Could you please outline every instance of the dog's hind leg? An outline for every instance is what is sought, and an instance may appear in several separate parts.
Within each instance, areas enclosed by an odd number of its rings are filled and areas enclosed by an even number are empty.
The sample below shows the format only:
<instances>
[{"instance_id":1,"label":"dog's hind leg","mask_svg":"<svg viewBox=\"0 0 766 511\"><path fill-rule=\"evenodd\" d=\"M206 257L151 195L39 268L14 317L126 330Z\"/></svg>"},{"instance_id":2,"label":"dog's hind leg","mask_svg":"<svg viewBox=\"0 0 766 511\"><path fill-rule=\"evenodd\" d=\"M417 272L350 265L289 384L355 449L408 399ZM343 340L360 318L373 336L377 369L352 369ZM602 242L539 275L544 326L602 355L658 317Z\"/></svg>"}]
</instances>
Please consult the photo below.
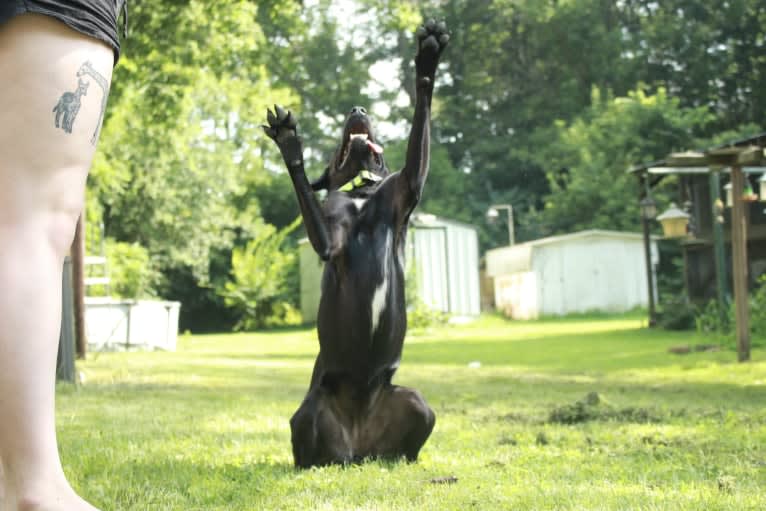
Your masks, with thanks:
<instances>
[{"instance_id":1,"label":"dog's hind leg","mask_svg":"<svg viewBox=\"0 0 766 511\"><path fill-rule=\"evenodd\" d=\"M353 459L352 441L350 437L349 428L332 403L333 398L325 388L318 386L310 391L299 408L290 420L292 445L295 466L301 468L308 468L312 466L320 466L337 463L350 463Z\"/></svg>"},{"instance_id":2,"label":"dog's hind leg","mask_svg":"<svg viewBox=\"0 0 766 511\"><path fill-rule=\"evenodd\" d=\"M409 461L416 461L422 447L430 435L435 424L435 415L418 391L405 387L389 385L381 389L381 394L373 405L372 413L368 417L366 421L366 437L363 441L366 447L364 455L392 459L397 459L403 456Z\"/></svg>"}]
</instances>

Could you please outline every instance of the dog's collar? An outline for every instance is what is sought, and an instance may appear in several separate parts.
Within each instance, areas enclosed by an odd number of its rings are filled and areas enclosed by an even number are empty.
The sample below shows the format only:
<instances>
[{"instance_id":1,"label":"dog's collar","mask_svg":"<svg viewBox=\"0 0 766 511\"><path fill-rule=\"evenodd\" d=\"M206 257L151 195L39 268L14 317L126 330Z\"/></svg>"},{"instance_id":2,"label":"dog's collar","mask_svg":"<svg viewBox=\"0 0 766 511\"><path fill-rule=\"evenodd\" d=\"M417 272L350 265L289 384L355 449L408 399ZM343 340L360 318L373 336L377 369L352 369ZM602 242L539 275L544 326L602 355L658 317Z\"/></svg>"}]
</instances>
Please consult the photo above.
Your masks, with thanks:
<instances>
[{"instance_id":1,"label":"dog's collar","mask_svg":"<svg viewBox=\"0 0 766 511\"><path fill-rule=\"evenodd\" d=\"M382 177L368 170L362 170L352 179L340 187L338 191L348 192L360 187L366 184L366 182L377 182L382 180Z\"/></svg>"}]
</instances>

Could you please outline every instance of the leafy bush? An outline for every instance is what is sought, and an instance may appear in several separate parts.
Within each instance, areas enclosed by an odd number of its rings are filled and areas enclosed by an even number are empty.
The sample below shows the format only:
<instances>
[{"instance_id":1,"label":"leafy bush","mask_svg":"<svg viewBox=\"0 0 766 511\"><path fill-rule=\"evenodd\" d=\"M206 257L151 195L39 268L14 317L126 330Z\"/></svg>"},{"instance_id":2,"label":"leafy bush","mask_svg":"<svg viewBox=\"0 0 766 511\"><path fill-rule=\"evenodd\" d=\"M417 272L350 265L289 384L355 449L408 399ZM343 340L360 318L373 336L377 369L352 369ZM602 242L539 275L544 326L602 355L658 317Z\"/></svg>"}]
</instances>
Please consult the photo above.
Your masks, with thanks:
<instances>
[{"instance_id":1,"label":"leafy bush","mask_svg":"<svg viewBox=\"0 0 766 511\"><path fill-rule=\"evenodd\" d=\"M297 272L297 253L295 249L287 250L283 246L288 235L300 225L300 217L290 225L278 232L274 226L266 224L259 234L243 248L235 248L232 253L232 263L231 278L219 292L224 297L226 305L235 311L238 317L235 328L239 330L253 330L259 328L301 324L300 312L289 302L289 280L292 274Z\"/></svg>"},{"instance_id":2,"label":"leafy bush","mask_svg":"<svg viewBox=\"0 0 766 511\"><path fill-rule=\"evenodd\" d=\"M761 275L757 282L759 286L755 291L751 293L750 300L750 323L752 336L751 343L751 347L766 347L766 275Z\"/></svg>"},{"instance_id":3,"label":"leafy bush","mask_svg":"<svg viewBox=\"0 0 766 511\"><path fill-rule=\"evenodd\" d=\"M449 314L434 309L427 304L420 296L418 285L418 276L415 264L410 264L407 270L405 285L405 298L407 306L407 323L409 328L416 329L423 329L442 324L446 324L449 318Z\"/></svg>"},{"instance_id":4,"label":"leafy bush","mask_svg":"<svg viewBox=\"0 0 766 511\"><path fill-rule=\"evenodd\" d=\"M407 315L407 323L409 328L416 329L423 329L438 325L446 324L449 318L448 314L434 309L427 305L424 301L419 298L413 300L408 302Z\"/></svg>"},{"instance_id":5,"label":"leafy bush","mask_svg":"<svg viewBox=\"0 0 766 511\"><path fill-rule=\"evenodd\" d=\"M126 243L107 238L105 244L105 249L108 267L108 275L110 279L109 290L111 295L122 298L131 299L149 298L156 296L156 287L159 280L159 274L154 268L151 262L148 250L138 243ZM94 294L98 294L98 289L90 290Z\"/></svg>"},{"instance_id":6,"label":"leafy bush","mask_svg":"<svg viewBox=\"0 0 766 511\"><path fill-rule=\"evenodd\" d=\"M736 349L736 336L735 303L723 305L712 299L696 316L696 327L699 332L713 337L730 349ZM757 283L758 287L750 293L749 302L749 312L751 339L751 347L766 347L766 276L761 276ZM722 314L721 308L726 309Z\"/></svg>"},{"instance_id":7,"label":"leafy bush","mask_svg":"<svg viewBox=\"0 0 766 511\"><path fill-rule=\"evenodd\" d=\"M698 332L716 337L724 338L732 333L734 323L734 310L732 306L728 304L722 304L716 300L711 300L699 311L695 320L696 328Z\"/></svg>"},{"instance_id":8,"label":"leafy bush","mask_svg":"<svg viewBox=\"0 0 766 511\"><path fill-rule=\"evenodd\" d=\"M695 321L697 313L696 308L685 295L671 297L665 297L661 304L661 310L658 316L658 324L663 328L669 330L691 330L695 328Z\"/></svg>"}]
</instances>

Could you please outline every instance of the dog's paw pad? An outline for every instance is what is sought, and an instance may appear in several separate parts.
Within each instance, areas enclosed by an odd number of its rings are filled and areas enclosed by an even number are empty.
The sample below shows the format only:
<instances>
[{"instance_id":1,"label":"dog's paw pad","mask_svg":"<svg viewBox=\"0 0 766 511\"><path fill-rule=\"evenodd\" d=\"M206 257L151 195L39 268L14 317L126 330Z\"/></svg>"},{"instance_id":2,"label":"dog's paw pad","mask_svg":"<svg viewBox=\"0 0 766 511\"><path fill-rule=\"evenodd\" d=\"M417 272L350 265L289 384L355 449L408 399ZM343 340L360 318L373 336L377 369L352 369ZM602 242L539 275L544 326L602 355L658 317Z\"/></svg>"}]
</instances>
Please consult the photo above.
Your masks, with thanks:
<instances>
[{"instance_id":1,"label":"dog's paw pad","mask_svg":"<svg viewBox=\"0 0 766 511\"><path fill-rule=\"evenodd\" d=\"M433 19L429 19L422 25L417 30L415 35L418 43L418 54L416 57L416 66L419 74L424 75L433 75L436 69L440 55L449 42L450 38L445 21L437 22Z\"/></svg>"},{"instance_id":2,"label":"dog's paw pad","mask_svg":"<svg viewBox=\"0 0 766 511\"><path fill-rule=\"evenodd\" d=\"M293 136L297 134L297 123L294 117L290 111L283 108L278 105L274 105L274 111L267 109L267 124L262 126L266 135L278 142L289 136Z\"/></svg>"}]
</instances>

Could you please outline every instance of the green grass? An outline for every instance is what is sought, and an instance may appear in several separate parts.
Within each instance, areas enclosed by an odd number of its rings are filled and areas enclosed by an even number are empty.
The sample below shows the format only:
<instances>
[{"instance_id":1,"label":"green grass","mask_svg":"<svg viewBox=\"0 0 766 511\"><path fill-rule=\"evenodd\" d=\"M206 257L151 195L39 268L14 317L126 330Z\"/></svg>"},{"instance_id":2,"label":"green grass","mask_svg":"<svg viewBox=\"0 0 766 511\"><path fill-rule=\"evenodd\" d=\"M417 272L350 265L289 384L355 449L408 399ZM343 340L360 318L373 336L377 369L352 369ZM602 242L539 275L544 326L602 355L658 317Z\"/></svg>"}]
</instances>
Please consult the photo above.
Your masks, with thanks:
<instances>
[{"instance_id":1,"label":"green grass","mask_svg":"<svg viewBox=\"0 0 766 511\"><path fill-rule=\"evenodd\" d=\"M708 341L691 334L641 329L641 320L634 316L615 318L586 317L523 323L488 317L470 325L410 335L396 383L419 388L437 413L437 424L417 464L373 462L362 465L296 471L292 466L288 419L303 397L317 347L313 330L274 333L184 336L176 353L95 354L78 367L87 378L81 387L60 386L57 402L61 450L67 473L79 491L105 510L262 510L273 509L404 510L445 509L574 510L766 510L766 353L755 350L752 363L734 364L736 355L729 351L671 355L667 347ZM586 421L570 425L549 421L552 411L576 403L590 392L597 392L604 402L590 410ZM455 477L453 484L435 484L432 479Z\"/></svg>"}]
</instances>

